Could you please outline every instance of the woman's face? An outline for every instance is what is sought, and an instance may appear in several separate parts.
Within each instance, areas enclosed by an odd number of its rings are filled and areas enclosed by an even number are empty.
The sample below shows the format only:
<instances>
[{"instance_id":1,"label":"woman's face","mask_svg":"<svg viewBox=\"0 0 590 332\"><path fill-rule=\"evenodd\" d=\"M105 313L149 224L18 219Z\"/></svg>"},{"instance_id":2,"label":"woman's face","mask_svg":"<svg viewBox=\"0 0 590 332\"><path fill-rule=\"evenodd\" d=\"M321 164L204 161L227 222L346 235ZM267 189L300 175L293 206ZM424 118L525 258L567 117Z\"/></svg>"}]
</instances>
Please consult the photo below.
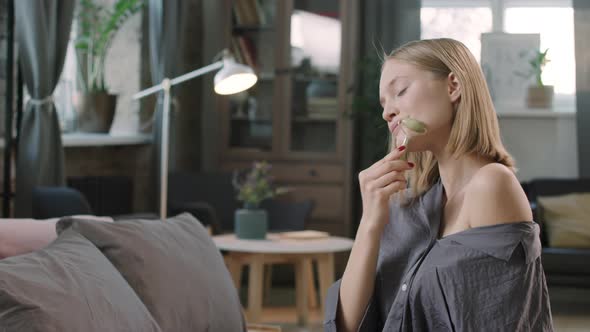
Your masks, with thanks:
<instances>
[{"instance_id":1,"label":"woman's face","mask_svg":"<svg viewBox=\"0 0 590 332\"><path fill-rule=\"evenodd\" d=\"M428 130L425 135L413 137L408 145L408 151L414 152L444 148L448 139L451 129L454 111L453 103L457 101L460 95L460 90L456 77L452 73L446 78L438 78L432 73L421 69L409 63L389 58L384 65L380 81L380 101L383 108L383 119L388 122L388 126L396 146L401 145L405 136L399 125L399 120L410 117L425 123Z\"/></svg>"}]
</instances>

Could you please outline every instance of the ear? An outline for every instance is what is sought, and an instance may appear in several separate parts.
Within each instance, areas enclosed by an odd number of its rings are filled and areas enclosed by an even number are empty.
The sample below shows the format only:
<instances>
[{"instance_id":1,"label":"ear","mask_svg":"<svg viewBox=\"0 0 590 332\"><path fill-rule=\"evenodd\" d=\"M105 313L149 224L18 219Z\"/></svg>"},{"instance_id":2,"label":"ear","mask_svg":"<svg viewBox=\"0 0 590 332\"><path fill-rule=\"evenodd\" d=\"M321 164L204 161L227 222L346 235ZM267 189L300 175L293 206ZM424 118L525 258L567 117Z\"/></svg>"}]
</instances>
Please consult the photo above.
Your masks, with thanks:
<instances>
[{"instance_id":1,"label":"ear","mask_svg":"<svg viewBox=\"0 0 590 332\"><path fill-rule=\"evenodd\" d=\"M461 85L458 79L455 74L452 72L448 75L447 79L448 87L448 92L451 103L455 103L456 102L460 99L461 95Z\"/></svg>"}]
</instances>

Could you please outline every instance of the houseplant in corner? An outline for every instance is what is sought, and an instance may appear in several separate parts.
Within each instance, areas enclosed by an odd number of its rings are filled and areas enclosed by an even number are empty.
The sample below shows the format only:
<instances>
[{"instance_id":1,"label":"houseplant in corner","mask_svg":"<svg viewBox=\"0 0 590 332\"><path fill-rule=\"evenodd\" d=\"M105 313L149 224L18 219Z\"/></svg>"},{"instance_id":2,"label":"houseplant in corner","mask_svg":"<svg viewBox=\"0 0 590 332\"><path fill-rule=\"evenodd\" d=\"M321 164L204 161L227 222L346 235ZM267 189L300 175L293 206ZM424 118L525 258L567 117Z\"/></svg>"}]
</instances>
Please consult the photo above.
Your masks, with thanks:
<instances>
[{"instance_id":1,"label":"houseplant in corner","mask_svg":"<svg viewBox=\"0 0 590 332\"><path fill-rule=\"evenodd\" d=\"M233 184L237 192L237 200L244 203L243 209L238 209L235 213L234 228L236 236L243 239L265 239L268 228L268 218L266 210L259 208L262 201L273 198L277 195L286 192L286 188L278 188L274 186L270 173L271 165L266 162L254 162L252 168L242 172L238 171L234 171L233 178Z\"/></svg>"},{"instance_id":2,"label":"houseplant in corner","mask_svg":"<svg viewBox=\"0 0 590 332\"><path fill-rule=\"evenodd\" d=\"M79 0L77 14L77 25L75 43L78 71L77 83L79 92L76 96L74 104L78 113L78 130L86 132L108 132L110 128L115 112L117 96L109 92L105 82L105 64L107 53L117 32L130 17L141 10L144 0L117 0L111 8L107 8L103 5L104 1L94 0Z\"/></svg>"},{"instance_id":3,"label":"houseplant in corner","mask_svg":"<svg viewBox=\"0 0 590 332\"><path fill-rule=\"evenodd\" d=\"M530 70L527 76L529 77L534 76L535 80L535 84L528 87L527 96L527 106L530 108L551 108L553 103L554 87L550 85L545 85L542 80L542 73L545 66L549 60L547 57L548 48L543 52L537 50L529 61L530 66Z\"/></svg>"}]
</instances>

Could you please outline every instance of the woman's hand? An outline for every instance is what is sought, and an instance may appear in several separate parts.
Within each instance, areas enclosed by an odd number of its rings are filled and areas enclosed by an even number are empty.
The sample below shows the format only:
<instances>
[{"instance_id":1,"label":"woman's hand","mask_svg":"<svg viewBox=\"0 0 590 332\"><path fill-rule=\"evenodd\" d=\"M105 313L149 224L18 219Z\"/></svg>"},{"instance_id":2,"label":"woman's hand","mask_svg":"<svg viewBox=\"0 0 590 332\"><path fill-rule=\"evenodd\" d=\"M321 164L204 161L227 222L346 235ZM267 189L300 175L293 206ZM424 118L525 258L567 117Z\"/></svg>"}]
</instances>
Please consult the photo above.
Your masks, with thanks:
<instances>
[{"instance_id":1,"label":"woman's hand","mask_svg":"<svg viewBox=\"0 0 590 332\"><path fill-rule=\"evenodd\" d=\"M413 167L413 164L399 159L404 155L405 146L401 146L395 149L383 158L368 168L359 173L359 179L362 198L363 212L361 224L380 232L389 221L389 200L392 195L406 188L407 182L404 173Z\"/></svg>"}]
</instances>

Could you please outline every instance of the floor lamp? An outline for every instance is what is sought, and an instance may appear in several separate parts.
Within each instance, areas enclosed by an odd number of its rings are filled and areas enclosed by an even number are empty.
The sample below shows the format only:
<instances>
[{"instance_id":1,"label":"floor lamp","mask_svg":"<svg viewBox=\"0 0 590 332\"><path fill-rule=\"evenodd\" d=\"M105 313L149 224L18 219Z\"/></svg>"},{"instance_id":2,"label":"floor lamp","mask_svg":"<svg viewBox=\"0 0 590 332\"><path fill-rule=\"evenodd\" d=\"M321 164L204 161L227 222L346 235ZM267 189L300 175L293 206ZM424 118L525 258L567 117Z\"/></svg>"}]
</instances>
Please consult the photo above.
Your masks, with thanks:
<instances>
[{"instance_id":1,"label":"floor lamp","mask_svg":"<svg viewBox=\"0 0 590 332\"><path fill-rule=\"evenodd\" d=\"M231 54L228 50L224 50L220 54L222 58L214 63L172 79L166 78L159 84L139 92L133 96L134 101L150 95L164 90L163 112L162 117L160 172L160 219L165 221L167 213L168 167L169 118L171 100L170 95L171 87L186 81L200 76L218 69L220 69L216 74L214 80L214 89L217 94L224 95L228 95L238 93L248 89L256 83L257 77L252 68L236 62Z\"/></svg>"}]
</instances>

